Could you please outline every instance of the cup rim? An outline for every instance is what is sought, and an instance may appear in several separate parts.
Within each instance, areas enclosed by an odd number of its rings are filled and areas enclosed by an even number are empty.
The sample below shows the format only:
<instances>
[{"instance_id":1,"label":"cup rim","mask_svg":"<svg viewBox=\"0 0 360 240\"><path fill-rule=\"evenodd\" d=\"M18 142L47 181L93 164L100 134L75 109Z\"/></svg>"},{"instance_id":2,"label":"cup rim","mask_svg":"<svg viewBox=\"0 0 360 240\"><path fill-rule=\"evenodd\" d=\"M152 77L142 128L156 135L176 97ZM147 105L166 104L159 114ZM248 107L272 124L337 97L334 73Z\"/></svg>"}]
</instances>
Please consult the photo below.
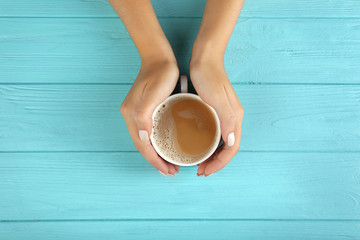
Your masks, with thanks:
<instances>
[{"instance_id":1,"label":"cup rim","mask_svg":"<svg viewBox=\"0 0 360 240\"><path fill-rule=\"evenodd\" d=\"M216 112L213 108L202 100L198 95L190 93L177 93L172 95L167 98L160 104L156 107L152 115L152 120L154 123L154 118L158 110L162 105L175 98L180 98L178 97L184 96L192 98L198 100L207 106L212 112L215 118L216 124L216 132L215 139L208 153L204 157L197 161L192 163L182 163L174 161L168 158L162 153L157 145L154 140L153 134L153 130L151 133L150 137L151 143L157 153L158 154L166 161L179 166L191 166L196 165L205 161L206 160L215 152L219 145L221 138L221 136L220 121Z\"/></svg>"}]
</instances>

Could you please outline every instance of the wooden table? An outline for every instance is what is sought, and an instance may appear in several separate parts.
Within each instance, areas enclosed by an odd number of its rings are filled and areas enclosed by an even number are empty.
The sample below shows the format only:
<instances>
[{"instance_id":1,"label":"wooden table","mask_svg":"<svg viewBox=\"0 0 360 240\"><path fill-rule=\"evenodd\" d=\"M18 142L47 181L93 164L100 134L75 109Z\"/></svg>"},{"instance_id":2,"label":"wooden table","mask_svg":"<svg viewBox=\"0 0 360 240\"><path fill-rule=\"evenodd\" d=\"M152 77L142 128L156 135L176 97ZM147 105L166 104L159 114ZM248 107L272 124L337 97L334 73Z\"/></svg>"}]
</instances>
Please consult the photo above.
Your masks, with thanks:
<instances>
[{"instance_id":1,"label":"wooden table","mask_svg":"<svg viewBox=\"0 0 360 240\"><path fill-rule=\"evenodd\" d=\"M139 55L125 28L106 0L31 0L0 0L0 240L91 239L335 239L360 239L360 0L307 0L299 1L277 0L247 0L228 46L225 59L227 72L245 109L241 150L227 167L209 178L196 177L196 167L183 167L175 178L161 176L135 149L118 108L135 79L140 66ZM175 51L182 74L187 74L191 48L199 26L205 1L179 1L155 0L153 4L162 26Z\"/></svg>"}]
</instances>

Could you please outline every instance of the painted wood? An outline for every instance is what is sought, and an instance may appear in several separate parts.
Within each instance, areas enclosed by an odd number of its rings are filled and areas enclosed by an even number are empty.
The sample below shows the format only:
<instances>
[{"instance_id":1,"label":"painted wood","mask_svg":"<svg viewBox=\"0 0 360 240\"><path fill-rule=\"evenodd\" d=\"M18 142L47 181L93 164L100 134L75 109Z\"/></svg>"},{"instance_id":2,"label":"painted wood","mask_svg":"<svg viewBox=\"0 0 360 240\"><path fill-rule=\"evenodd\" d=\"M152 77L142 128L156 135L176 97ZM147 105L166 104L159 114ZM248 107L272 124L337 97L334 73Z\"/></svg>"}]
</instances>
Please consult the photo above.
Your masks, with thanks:
<instances>
[{"instance_id":1,"label":"painted wood","mask_svg":"<svg viewBox=\"0 0 360 240\"><path fill-rule=\"evenodd\" d=\"M176 240L191 239L210 239L218 240L220 237L224 239L255 239L284 240L293 239L300 240L304 239L319 240L346 240L351 239L355 240L360 239L359 230L359 222L344 222L340 221L328 222L316 222L308 221L304 222L282 221L210 221L199 221L177 221L173 222L165 221L157 222L149 221L121 221L109 222L105 221L87 222L48 222L0 223L0 233L6 240L13 240L24 239L25 234L27 240L45 240L49 239L58 240L76 240L83 239L92 240L105 239L109 240L128 239L172 239Z\"/></svg>"},{"instance_id":2,"label":"painted wood","mask_svg":"<svg viewBox=\"0 0 360 240\"><path fill-rule=\"evenodd\" d=\"M360 17L360 4L358 0L343 0L339 1L329 0L331 1L323 0L314 1L308 0L299 1L275 0L250 0L245 2L244 6L242 10L241 17L247 18L252 17L308 17L312 18L331 17ZM5 17L39 17L37 16L46 17L117 17L107 0L93 0L89 1L73 0L64 0L60 1L52 0L35 0L31 1L23 0L2 0L0 3L0 16ZM153 5L156 12L159 17L201 17L206 0L198 0L194 1L188 0L178 1L156 0L152 0Z\"/></svg>"},{"instance_id":3,"label":"painted wood","mask_svg":"<svg viewBox=\"0 0 360 240\"><path fill-rule=\"evenodd\" d=\"M0 207L1 211L0 220L40 220L67 219L275 219L360 219L360 153L286 153L267 152L263 153L249 152L240 153L221 171L207 178L196 176L197 167L182 167L176 178L164 177L136 152L102 153L68 153L0 153Z\"/></svg>"},{"instance_id":4,"label":"painted wood","mask_svg":"<svg viewBox=\"0 0 360 240\"><path fill-rule=\"evenodd\" d=\"M97 18L83 19L71 19L57 18L53 19L33 18L24 19L12 18L2 18L0 26L0 67L0 83L133 83L140 67L140 59L136 49L120 19L101 19ZM228 46L225 58L225 66L232 83L285 83L289 84L300 83L333 84L337 83L348 84L360 84L360 19L325 19L246 19L238 22ZM174 49L182 73L187 73L192 45L198 30L200 19L188 19L161 19L161 24Z\"/></svg>"},{"instance_id":5,"label":"painted wood","mask_svg":"<svg viewBox=\"0 0 360 240\"><path fill-rule=\"evenodd\" d=\"M164 178L135 151L118 108L134 80L140 65L139 55L126 30L106 0L32 0L0 0L0 239L12 240L25 239L175 239L330 239L360 239L360 143L360 44L360 0L326 0L312 1L262 0L246 1L225 55L226 69L245 108L241 151L226 168L208 178L197 178L195 167L181 168L180 174L174 178ZM152 0L153 4L162 26L174 49L182 73L187 73L191 47L200 23L205 0L193 1Z\"/></svg>"},{"instance_id":6,"label":"painted wood","mask_svg":"<svg viewBox=\"0 0 360 240\"><path fill-rule=\"evenodd\" d=\"M0 151L135 151L124 121L120 113L119 108L131 85L2 85L0 89ZM360 85L338 85L334 86L310 85L235 85L235 90L243 104L245 111L241 151L360 151Z\"/></svg>"}]
</instances>

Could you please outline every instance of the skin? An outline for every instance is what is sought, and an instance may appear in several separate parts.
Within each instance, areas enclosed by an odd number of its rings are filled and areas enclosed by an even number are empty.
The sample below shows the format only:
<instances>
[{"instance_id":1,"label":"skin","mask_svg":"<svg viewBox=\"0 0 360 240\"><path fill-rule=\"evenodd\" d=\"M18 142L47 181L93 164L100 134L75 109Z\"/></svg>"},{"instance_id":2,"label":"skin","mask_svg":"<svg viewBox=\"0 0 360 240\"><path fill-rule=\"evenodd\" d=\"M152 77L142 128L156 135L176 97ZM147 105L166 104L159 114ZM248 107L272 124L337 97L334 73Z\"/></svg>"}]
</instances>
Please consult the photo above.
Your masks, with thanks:
<instances>
[{"instance_id":1,"label":"skin","mask_svg":"<svg viewBox=\"0 0 360 240\"><path fill-rule=\"evenodd\" d=\"M137 150L156 168L164 175L174 176L179 170L179 166L174 165L167 162L158 156L151 144L149 138L152 128L152 114L155 108L171 94L179 77L179 72L174 54L168 41L163 32L152 7L150 0L108 0L111 4L125 25L139 52L141 59L141 68L135 81L120 108L128 128L131 137ZM192 83L201 99L214 108L219 117L222 137L225 143L213 155L199 166L197 176L209 176L225 167L238 151L240 146L241 126L244 112L241 104L231 84L224 67L224 53L240 12L244 0L207 0L204 13L199 32L193 46L190 64L190 75ZM233 142L228 136L234 135Z\"/></svg>"}]
</instances>

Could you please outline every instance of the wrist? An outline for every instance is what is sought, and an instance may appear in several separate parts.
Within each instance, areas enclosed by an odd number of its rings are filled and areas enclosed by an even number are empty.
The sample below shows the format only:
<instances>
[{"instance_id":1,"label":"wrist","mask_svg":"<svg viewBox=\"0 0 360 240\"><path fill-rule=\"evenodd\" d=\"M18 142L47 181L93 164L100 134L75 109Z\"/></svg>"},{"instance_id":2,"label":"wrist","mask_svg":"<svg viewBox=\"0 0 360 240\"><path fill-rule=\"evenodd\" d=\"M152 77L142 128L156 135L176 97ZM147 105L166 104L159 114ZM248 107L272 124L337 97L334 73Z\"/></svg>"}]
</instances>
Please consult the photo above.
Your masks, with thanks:
<instances>
[{"instance_id":1,"label":"wrist","mask_svg":"<svg viewBox=\"0 0 360 240\"><path fill-rule=\"evenodd\" d=\"M190 66L194 66L201 65L205 64L210 65L222 66L224 63L224 58L225 48L218 44L212 41L208 40L195 39L197 40L194 43L191 55Z\"/></svg>"},{"instance_id":2,"label":"wrist","mask_svg":"<svg viewBox=\"0 0 360 240\"><path fill-rule=\"evenodd\" d=\"M192 82L197 81L207 81L205 82L214 81L222 81L228 78L224 66L224 62L219 60L218 60L206 58L200 60L198 59L191 60L189 66L190 78Z\"/></svg>"},{"instance_id":3,"label":"wrist","mask_svg":"<svg viewBox=\"0 0 360 240\"><path fill-rule=\"evenodd\" d=\"M159 74L159 73L163 74L167 74L169 80L172 79L177 80L179 76L179 69L175 58L170 58L166 56L158 56L155 58L147 59L143 59L141 63L140 73L138 74L142 74L145 76L149 74L151 75L154 74ZM158 80L155 77L154 80Z\"/></svg>"},{"instance_id":4,"label":"wrist","mask_svg":"<svg viewBox=\"0 0 360 240\"><path fill-rule=\"evenodd\" d=\"M190 69L193 68L204 65L217 67L225 65L224 64L224 51L218 46L213 42L209 41L202 41L197 39L194 43L191 55L190 64Z\"/></svg>"},{"instance_id":5,"label":"wrist","mask_svg":"<svg viewBox=\"0 0 360 240\"><path fill-rule=\"evenodd\" d=\"M157 56L142 59L141 63L141 67L144 68L155 68L153 67L159 68L163 67L164 68L171 67L173 70L174 68L178 69L176 58L174 57L162 55L155 55Z\"/></svg>"},{"instance_id":6,"label":"wrist","mask_svg":"<svg viewBox=\"0 0 360 240\"><path fill-rule=\"evenodd\" d=\"M213 43L209 41L199 41L194 43L193 49L192 51L190 63L189 65L190 77L193 81L197 79L207 79L209 78L204 76L216 74L217 75L222 74L226 75L224 63L224 51L220 47ZM226 78L218 78L219 80Z\"/></svg>"},{"instance_id":7,"label":"wrist","mask_svg":"<svg viewBox=\"0 0 360 240\"><path fill-rule=\"evenodd\" d=\"M172 49L168 41L162 40L164 41L152 42L151 44L145 45L138 49L141 59L142 63L163 62L175 63L176 65L176 59Z\"/></svg>"}]
</instances>

